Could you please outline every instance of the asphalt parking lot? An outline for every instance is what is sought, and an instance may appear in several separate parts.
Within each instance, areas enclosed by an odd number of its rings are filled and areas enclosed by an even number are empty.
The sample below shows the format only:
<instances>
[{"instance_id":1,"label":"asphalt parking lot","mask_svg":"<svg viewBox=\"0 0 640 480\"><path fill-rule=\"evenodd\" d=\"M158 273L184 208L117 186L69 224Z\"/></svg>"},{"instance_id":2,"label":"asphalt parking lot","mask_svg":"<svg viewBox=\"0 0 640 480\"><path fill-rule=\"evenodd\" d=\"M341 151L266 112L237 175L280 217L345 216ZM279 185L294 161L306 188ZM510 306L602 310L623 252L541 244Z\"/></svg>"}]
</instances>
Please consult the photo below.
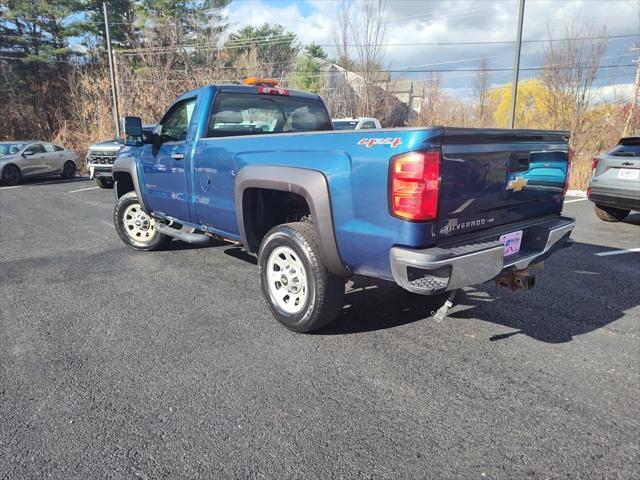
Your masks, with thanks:
<instances>
[{"instance_id":1,"label":"asphalt parking lot","mask_svg":"<svg viewBox=\"0 0 640 480\"><path fill-rule=\"evenodd\" d=\"M555 254L540 273L538 287L531 292L510 294L487 285L467 290L444 323L429 318L439 304L379 281L358 277L348 282L344 311L336 323L318 334L302 335L286 331L271 316L260 292L254 258L230 243L198 248L175 242L163 252L134 253L121 242L112 226L113 193L83 179L70 182L42 181L0 189L0 478L272 478L276 479L461 478L636 478L640 467L639 437L640 375L640 251L597 255L640 247L640 214L632 214L624 223L608 224L596 219L590 202L572 198L564 213L578 217L574 246Z\"/></svg>"}]
</instances>

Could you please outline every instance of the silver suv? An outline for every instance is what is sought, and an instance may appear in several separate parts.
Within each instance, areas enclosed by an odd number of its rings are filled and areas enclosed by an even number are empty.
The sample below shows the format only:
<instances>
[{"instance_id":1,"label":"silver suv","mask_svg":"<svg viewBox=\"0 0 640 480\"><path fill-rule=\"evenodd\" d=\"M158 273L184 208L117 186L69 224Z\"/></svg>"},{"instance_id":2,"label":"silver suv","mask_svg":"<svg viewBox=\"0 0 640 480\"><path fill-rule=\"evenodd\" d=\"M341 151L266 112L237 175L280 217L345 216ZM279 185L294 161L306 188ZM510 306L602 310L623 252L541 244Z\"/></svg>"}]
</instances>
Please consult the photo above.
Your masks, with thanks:
<instances>
[{"instance_id":1,"label":"silver suv","mask_svg":"<svg viewBox=\"0 0 640 480\"><path fill-rule=\"evenodd\" d=\"M623 220L632 210L640 211L640 136L621 138L617 145L605 153L593 158L592 165L592 176L587 193L589 200L595 203L595 211L597 216L604 221L614 222Z\"/></svg>"}]
</instances>

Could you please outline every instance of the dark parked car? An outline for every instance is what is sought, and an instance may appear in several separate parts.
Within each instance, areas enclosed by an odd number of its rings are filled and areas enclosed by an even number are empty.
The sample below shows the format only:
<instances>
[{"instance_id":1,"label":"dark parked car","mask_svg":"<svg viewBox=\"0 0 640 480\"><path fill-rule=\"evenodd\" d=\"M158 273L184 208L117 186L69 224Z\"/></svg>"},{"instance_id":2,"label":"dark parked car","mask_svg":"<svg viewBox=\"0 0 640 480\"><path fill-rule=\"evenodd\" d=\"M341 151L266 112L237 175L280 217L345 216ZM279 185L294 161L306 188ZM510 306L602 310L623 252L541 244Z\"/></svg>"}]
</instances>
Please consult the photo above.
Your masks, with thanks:
<instances>
[{"instance_id":1,"label":"dark parked car","mask_svg":"<svg viewBox=\"0 0 640 480\"><path fill-rule=\"evenodd\" d=\"M623 220L632 210L640 211L640 136L621 138L616 146L605 153L594 157L592 163L592 176L588 190L588 199L595 203L595 211L597 216L604 221L614 222Z\"/></svg>"}]
</instances>

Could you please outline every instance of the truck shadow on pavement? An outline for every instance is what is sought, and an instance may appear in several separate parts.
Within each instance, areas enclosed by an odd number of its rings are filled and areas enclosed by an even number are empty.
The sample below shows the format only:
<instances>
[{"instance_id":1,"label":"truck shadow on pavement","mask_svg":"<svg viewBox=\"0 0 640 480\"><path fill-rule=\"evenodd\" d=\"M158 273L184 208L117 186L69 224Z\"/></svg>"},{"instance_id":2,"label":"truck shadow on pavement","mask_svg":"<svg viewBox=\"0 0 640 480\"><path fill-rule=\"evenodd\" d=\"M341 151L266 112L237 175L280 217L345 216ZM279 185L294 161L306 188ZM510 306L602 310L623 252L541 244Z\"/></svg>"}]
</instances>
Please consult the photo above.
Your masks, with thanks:
<instances>
[{"instance_id":1,"label":"truck shadow on pavement","mask_svg":"<svg viewBox=\"0 0 640 480\"><path fill-rule=\"evenodd\" d=\"M623 317L625 313L640 303L640 295L632 295L628 284L638 281L638 253L631 253L620 256L600 257L593 254L612 248L575 242L571 248L556 253L538 273L538 287L530 291L511 292L496 288L491 282L475 288L469 288L460 293L444 322L456 322L467 320L489 323L512 329L506 333L502 327L486 339L490 341L506 340L516 335L524 335L548 343L563 343L571 341L574 337L600 329ZM448 296L424 297L406 292L393 283L365 277L353 277L347 285L344 310L334 323L316 333L334 335L366 332L396 327L421 320L435 323L432 315L444 302ZM611 268L611 262L618 262L615 269ZM478 329L486 332L486 326Z\"/></svg>"}]
</instances>

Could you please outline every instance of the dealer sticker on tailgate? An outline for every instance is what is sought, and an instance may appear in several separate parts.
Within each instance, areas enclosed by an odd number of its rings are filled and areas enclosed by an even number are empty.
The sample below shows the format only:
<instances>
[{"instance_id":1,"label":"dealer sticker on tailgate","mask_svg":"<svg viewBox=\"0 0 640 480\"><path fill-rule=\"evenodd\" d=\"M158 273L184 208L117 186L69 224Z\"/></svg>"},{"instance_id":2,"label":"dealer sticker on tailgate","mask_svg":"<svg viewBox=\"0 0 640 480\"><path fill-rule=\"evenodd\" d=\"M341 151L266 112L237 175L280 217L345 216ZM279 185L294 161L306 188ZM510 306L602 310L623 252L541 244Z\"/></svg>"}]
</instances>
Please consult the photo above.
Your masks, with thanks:
<instances>
[{"instance_id":1,"label":"dealer sticker on tailgate","mask_svg":"<svg viewBox=\"0 0 640 480\"><path fill-rule=\"evenodd\" d=\"M498 240L504 244L504 256L508 256L517 253L520 249L523 232L522 230L502 235Z\"/></svg>"}]
</instances>

